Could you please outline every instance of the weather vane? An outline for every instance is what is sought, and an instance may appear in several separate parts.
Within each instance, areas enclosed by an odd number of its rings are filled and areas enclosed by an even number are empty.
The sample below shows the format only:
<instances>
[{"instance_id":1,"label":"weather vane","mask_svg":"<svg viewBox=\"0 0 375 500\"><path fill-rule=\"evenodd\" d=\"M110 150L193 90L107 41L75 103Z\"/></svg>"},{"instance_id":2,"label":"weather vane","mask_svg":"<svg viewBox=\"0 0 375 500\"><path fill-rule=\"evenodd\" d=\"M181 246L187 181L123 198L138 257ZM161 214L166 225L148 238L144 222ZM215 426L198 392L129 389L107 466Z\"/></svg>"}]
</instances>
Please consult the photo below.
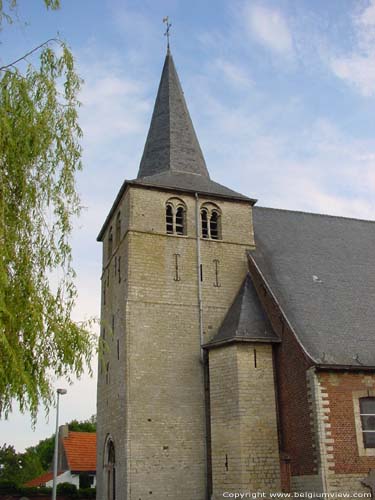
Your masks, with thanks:
<instances>
[{"instance_id":1,"label":"weather vane","mask_svg":"<svg viewBox=\"0 0 375 500\"><path fill-rule=\"evenodd\" d=\"M167 16L163 18L163 22L166 26L166 30L164 34L164 36L167 36L167 48L169 52L170 46L169 42L170 32L169 34L171 25L173 24L169 23L169 16Z\"/></svg>"}]
</instances>

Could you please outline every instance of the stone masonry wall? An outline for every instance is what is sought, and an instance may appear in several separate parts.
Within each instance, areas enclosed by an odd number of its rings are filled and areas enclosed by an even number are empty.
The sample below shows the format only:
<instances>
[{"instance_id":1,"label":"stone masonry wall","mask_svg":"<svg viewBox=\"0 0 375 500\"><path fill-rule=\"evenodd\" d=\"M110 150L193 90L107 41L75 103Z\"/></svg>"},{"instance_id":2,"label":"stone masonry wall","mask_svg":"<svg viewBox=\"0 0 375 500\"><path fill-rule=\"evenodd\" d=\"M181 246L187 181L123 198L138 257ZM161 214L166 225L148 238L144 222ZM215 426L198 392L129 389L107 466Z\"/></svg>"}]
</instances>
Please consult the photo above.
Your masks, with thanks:
<instances>
[{"instance_id":1,"label":"stone masonry wall","mask_svg":"<svg viewBox=\"0 0 375 500\"><path fill-rule=\"evenodd\" d=\"M211 419L214 498L220 500L225 492L239 493L280 491L280 462L278 450L277 429L273 372L272 345L252 343L241 344L237 343L210 350ZM254 350L256 350L256 365L254 361Z\"/></svg>"},{"instance_id":2,"label":"stone masonry wall","mask_svg":"<svg viewBox=\"0 0 375 500\"><path fill-rule=\"evenodd\" d=\"M165 203L174 193L132 187L127 190L120 204L122 224L122 242L111 258L106 254L108 230L104 238L103 284L108 273L112 276L115 271L115 256L121 254L122 281L110 280L106 293L106 304L102 306L103 323L115 324L113 340L108 341L109 350L104 357L104 365L110 360L110 371L108 384L105 370L99 371L98 394L98 491L98 500L104 500L105 478L99 467L103 462L103 448L106 435L112 435L116 448L117 500L163 499L200 500L205 499L206 481L205 458L205 426L203 369L200 359L200 345L197 291L197 262L195 228L195 198L189 195L177 195L187 205L187 236L167 235L165 229ZM202 282L204 330L205 343L215 334L246 274L245 250L253 245L251 207L246 203L210 199L222 210L222 241L201 241L203 276ZM219 261L219 287L216 278L214 258ZM178 255L178 280L176 273L176 255ZM114 232L116 211L111 222Z\"/></svg>"}]
</instances>

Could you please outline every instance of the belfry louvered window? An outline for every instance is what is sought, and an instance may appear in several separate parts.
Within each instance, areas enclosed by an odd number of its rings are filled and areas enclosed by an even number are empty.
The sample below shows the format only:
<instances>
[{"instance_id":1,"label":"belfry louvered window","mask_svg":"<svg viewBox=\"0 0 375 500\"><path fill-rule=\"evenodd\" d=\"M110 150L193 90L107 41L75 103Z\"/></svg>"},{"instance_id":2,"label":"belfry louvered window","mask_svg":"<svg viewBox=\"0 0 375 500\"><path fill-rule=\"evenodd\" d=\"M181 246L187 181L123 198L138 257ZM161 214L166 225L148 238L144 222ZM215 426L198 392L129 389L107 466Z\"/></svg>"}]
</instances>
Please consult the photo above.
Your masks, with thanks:
<instances>
[{"instance_id":1,"label":"belfry louvered window","mask_svg":"<svg viewBox=\"0 0 375 500\"><path fill-rule=\"evenodd\" d=\"M166 209L166 230L167 234L173 234L173 207L169 204L167 204Z\"/></svg>"},{"instance_id":2,"label":"belfry louvered window","mask_svg":"<svg viewBox=\"0 0 375 500\"><path fill-rule=\"evenodd\" d=\"M221 213L218 207L211 203L206 203L201 209L201 234L202 238L207 239L219 240L222 239L221 228Z\"/></svg>"},{"instance_id":3,"label":"belfry louvered window","mask_svg":"<svg viewBox=\"0 0 375 500\"><path fill-rule=\"evenodd\" d=\"M364 397L359 399L360 405L360 413L362 428L363 443L365 448L375 448L375 397Z\"/></svg>"},{"instance_id":4,"label":"belfry louvered window","mask_svg":"<svg viewBox=\"0 0 375 500\"><path fill-rule=\"evenodd\" d=\"M181 236L187 234L186 223L186 206L181 200L177 198L173 198L168 201L166 205L166 233Z\"/></svg>"},{"instance_id":5,"label":"belfry louvered window","mask_svg":"<svg viewBox=\"0 0 375 500\"><path fill-rule=\"evenodd\" d=\"M209 238L208 223L208 212L206 209L202 209L201 214L202 235L203 238Z\"/></svg>"}]
</instances>

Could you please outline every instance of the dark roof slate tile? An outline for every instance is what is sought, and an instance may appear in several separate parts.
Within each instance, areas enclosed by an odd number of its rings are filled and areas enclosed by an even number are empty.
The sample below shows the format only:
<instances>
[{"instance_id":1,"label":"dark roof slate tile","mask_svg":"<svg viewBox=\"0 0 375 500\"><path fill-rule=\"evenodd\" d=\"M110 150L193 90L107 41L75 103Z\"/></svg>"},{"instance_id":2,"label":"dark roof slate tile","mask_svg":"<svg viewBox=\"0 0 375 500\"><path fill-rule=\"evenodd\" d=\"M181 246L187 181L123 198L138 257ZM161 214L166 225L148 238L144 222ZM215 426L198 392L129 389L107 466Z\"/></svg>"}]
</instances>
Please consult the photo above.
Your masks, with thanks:
<instances>
[{"instance_id":1,"label":"dark roof slate tile","mask_svg":"<svg viewBox=\"0 0 375 500\"><path fill-rule=\"evenodd\" d=\"M298 338L309 355L318 365L375 366L375 222L338 217L258 207L254 207L253 213L256 250L249 252L287 317Z\"/></svg>"}]
</instances>

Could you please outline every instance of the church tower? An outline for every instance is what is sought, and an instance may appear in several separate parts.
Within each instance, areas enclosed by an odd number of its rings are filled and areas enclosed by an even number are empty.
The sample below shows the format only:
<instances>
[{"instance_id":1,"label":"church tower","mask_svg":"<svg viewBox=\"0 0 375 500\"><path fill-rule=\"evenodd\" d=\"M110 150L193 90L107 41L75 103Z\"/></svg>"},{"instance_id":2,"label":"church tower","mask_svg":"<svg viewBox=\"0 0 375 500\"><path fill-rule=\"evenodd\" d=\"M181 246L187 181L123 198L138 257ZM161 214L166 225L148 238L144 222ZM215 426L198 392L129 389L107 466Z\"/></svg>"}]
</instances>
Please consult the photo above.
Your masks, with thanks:
<instances>
[{"instance_id":1,"label":"church tower","mask_svg":"<svg viewBox=\"0 0 375 500\"><path fill-rule=\"evenodd\" d=\"M233 367L231 360L245 360L238 348L230 350L230 359L225 359L225 347L220 347L221 326L236 296L240 292L247 273L246 249L254 248L252 220L252 205L256 202L211 180L187 107L172 56L168 50L165 60L155 105L137 179L124 182L98 236L103 245L101 336L105 346L103 358L99 361L97 414L97 480L98 500L206 500L212 497L212 469L218 476L222 467L225 472L225 452L218 457L211 457L211 450L220 450L220 443L211 444L211 421L217 422L210 413L208 354L212 352L215 366ZM202 348L214 342L214 349ZM220 394L213 403L220 405Z\"/></svg>"}]
</instances>

